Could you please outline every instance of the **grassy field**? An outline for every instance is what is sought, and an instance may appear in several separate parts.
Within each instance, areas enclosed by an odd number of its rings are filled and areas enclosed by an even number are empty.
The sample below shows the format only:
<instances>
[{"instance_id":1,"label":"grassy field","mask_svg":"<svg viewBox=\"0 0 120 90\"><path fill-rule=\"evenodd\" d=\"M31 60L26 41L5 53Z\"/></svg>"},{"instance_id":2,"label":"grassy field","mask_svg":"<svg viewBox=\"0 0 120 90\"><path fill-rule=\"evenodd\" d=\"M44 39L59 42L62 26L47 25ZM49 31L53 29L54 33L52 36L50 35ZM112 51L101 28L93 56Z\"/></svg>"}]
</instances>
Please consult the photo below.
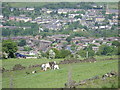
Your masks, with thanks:
<instances>
[{"instance_id":1,"label":"grassy field","mask_svg":"<svg viewBox=\"0 0 120 90\"><path fill-rule=\"evenodd\" d=\"M98 61L95 63L78 63L70 64L60 65L60 69L58 70L48 70L44 72L40 70L40 67L28 69L27 67L25 70L16 71L12 72L5 72L4 71L2 80L3 82L2 87L5 88L11 88L9 87L18 88L59 88L64 87L64 85L68 80L68 73L70 68L71 68L72 78L74 80L78 82L78 81L93 77L93 76L97 75L101 76L106 73L111 71L112 70L118 71L118 60L112 60L100 61L100 57L96 57L98 58ZM27 66L31 64L33 64L32 65L41 63L51 61L47 59L46 60L34 59L36 60L29 59L31 60L23 59L12 59L10 60L3 60L3 67L8 68L12 68L13 65L19 63L23 65L23 66ZM38 71L37 72L37 73L28 75L24 72L30 72L34 70ZM62 59L55 59L55 61L59 62ZM101 84L102 85L100 82L99 88ZM97 84L96 87L98 87ZM105 58L107 58L106 56Z\"/></svg>"},{"instance_id":2,"label":"grassy field","mask_svg":"<svg viewBox=\"0 0 120 90\"><path fill-rule=\"evenodd\" d=\"M52 61L54 61L58 62L64 59L4 59L2 65L4 67L7 69L12 69L13 66L17 64L21 64L26 67L30 65L33 65L40 64Z\"/></svg>"},{"instance_id":3,"label":"grassy field","mask_svg":"<svg viewBox=\"0 0 120 90\"><path fill-rule=\"evenodd\" d=\"M54 2L50 2L46 3L47 2L9 2L9 5L13 7L41 7L48 4L49 3L53 3Z\"/></svg>"},{"instance_id":4,"label":"grassy field","mask_svg":"<svg viewBox=\"0 0 120 90\"><path fill-rule=\"evenodd\" d=\"M17 64L22 64L22 65L27 67L27 66L31 65L40 64L52 61L57 61L55 62L60 63L58 62L65 59L4 59L2 65L5 69L12 69L13 66ZM118 56L95 56L96 60L100 60L110 58L118 58ZM82 61L84 58L81 58Z\"/></svg>"},{"instance_id":5,"label":"grassy field","mask_svg":"<svg viewBox=\"0 0 120 90\"><path fill-rule=\"evenodd\" d=\"M114 88L118 87L118 77L113 77L109 78L106 78L106 80L97 79L92 81L88 81L87 84L88 85L81 85L83 86L80 85L76 87L79 88Z\"/></svg>"},{"instance_id":6,"label":"grassy field","mask_svg":"<svg viewBox=\"0 0 120 90\"><path fill-rule=\"evenodd\" d=\"M107 4L109 9L118 9L118 2L106 2L106 3ZM104 5L105 3L104 2L97 2L97 4Z\"/></svg>"},{"instance_id":7,"label":"grassy field","mask_svg":"<svg viewBox=\"0 0 120 90\"><path fill-rule=\"evenodd\" d=\"M109 1L108 6L108 8L114 9L118 9L118 3L112 2L114 3L110 3Z\"/></svg>"},{"instance_id":8,"label":"grassy field","mask_svg":"<svg viewBox=\"0 0 120 90\"><path fill-rule=\"evenodd\" d=\"M54 4L52 3L59 3L57 2L47 2L49 3L43 2L9 2L10 6L15 7L36 7L40 6L38 7L44 7L42 6L49 4L50 3ZM107 3L109 8L112 9L118 9L118 3L116 2L99 2L99 1L95 3L102 5L106 3Z\"/></svg>"}]
</instances>

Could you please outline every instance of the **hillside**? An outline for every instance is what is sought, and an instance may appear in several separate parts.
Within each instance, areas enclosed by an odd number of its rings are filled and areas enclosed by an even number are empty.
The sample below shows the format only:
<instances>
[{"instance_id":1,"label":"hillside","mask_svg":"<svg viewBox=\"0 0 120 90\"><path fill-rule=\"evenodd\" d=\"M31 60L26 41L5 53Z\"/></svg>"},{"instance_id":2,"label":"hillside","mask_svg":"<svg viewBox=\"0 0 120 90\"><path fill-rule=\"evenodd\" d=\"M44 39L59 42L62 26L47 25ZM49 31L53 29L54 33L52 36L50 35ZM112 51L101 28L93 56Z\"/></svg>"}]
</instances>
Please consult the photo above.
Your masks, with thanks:
<instances>
[{"instance_id":1,"label":"hillside","mask_svg":"<svg viewBox=\"0 0 120 90\"><path fill-rule=\"evenodd\" d=\"M37 6L41 7L48 4L49 3L43 2L10 2L9 5L13 7L39 7Z\"/></svg>"},{"instance_id":2,"label":"hillside","mask_svg":"<svg viewBox=\"0 0 120 90\"><path fill-rule=\"evenodd\" d=\"M31 62L35 61L33 62L39 64L40 64L44 62L48 62L50 60L45 60L45 61L40 59L32 60L18 59L20 60L13 59L3 60L3 67L7 68L10 67L11 64L9 63L14 63L14 65L18 63L17 62L18 60L20 64L27 67L26 69L22 70L21 70L6 72L3 73L3 88L7 88L11 87L18 88L61 88L65 87L64 85L68 80L68 74L71 67L71 78L77 82L81 81L79 80L84 80L92 77L97 75L101 77L104 74L109 72L113 70L116 71L118 71L118 60L108 60L102 61L98 60L99 59L98 57L97 62L95 63L91 63L85 62L87 63L82 63L64 64L59 64L60 69L58 70L53 70L41 71L39 67L28 68L28 65L31 65ZM101 79L94 82L94 85L90 84L87 86L78 86L78 88L85 87L89 88L94 86L94 88L96 87L103 88L108 87L112 87L112 86L111 85L115 82L116 83L113 87L116 88L118 87L117 84L117 78L110 78L112 79L108 81L101 81ZM37 73L33 74L31 72L36 69ZM31 73L27 75L25 72L29 72ZM105 82L108 84L104 85L102 83L102 82L105 83ZM115 81L112 83L111 82L110 84L111 80ZM58 60L58 61L54 59L54 60L58 62L61 60ZM105 60L105 57L101 57L102 59L104 58ZM11 60L10 61L10 62L7 61ZM12 86L9 85L12 84ZM98 83L99 85L96 84Z\"/></svg>"},{"instance_id":3,"label":"hillside","mask_svg":"<svg viewBox=\"0 0 120 90\"><path fill-rule=\"evenodd\" d=\"M44 2L9 2L9 5L12 7L42 7L48 4L55 4L59 2L46 2L48 3ZM107 3L110 9L118 9L118 3L116 2L96 2L97 4L101 4L102 5L106 3ZM74 3L73 1L72 3ZM76 1L75 3L77 3Z\"/></svg>"}]
</instances>

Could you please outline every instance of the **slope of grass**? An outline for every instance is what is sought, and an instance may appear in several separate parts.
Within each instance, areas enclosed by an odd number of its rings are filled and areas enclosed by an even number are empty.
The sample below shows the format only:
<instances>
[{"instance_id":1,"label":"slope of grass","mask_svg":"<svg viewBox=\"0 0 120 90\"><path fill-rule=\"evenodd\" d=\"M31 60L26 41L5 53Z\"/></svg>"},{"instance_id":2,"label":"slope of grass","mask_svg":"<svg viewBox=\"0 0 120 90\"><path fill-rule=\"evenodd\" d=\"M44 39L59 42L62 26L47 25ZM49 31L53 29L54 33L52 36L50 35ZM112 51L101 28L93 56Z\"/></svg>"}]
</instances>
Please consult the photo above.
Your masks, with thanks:
<instances>
[{"instance_id":1,"label":"slope of grass","mask_svg":"<svg viewBox=\"0 0 120 90\"><path fill-rule=\"evenodd\" d=\"M52 4L55 3L59 3L57 2L9 2L10 6L13 7L43 7L45 5L52 3ZM104 2L101 2L97 1L96 3L101 5L108 4L108 7L111 9L118 9L118 2L106 2L108 1ZM72 3L74 3L73 1ZM86 3L88 3L87 1Z\"/></svg>"},{"instance_id":2,"label":"slope of grass","mask_svg":"<svg viewBox=\"0 0 120 90\"><path fill-rule=\"evenodd\" d=\"M28 67L30 65L40 64L52 61L54 61L58 62L64 59L5 59L3 60L2 61L2 66L7 69L12 69L13 66L17 64L22 64L23 66L27 66Z\"/></svg>"},{"instance_id":3,"label":"slope of grass","mask_svg":"<svg viewBox=\"0 0 120 90\"><path fill-rule=\"evenodd\" d=\"M43 7L43 6L51 3L53 2L47 2L49 3L45 2L9 2L9 5L13 7Z\"/></svg>"},{"instance_id":4,"label":"slope of grass","mask_svg":"<svg viewBox=\"0 0 120 90\"><path fill-rule=\"evenodd\" d=\"M109 77L107 78L106 79L106 80L99 79L91 81L89 81L88 80L87 85L80 85L75 88L117 88L118 86L118 77Z\"/></svg>"},{"instance_id":5,"label":"slope of grass","mask_svg":"<svg viewBox=\"0 0 120 90\"><path fill-rule=\"evenodd\" d=\"M58 70L48 70L44 72L41 71L39 67L37 68L28 69L28 68L24 70L11 72L4 72L3 75L3 88L9 88L11 83L14 85L11 87L18 88L60 88L65 86L63 85L67 82L68 78L68 74L69 68L73 68L71 69L72 75L72 79L78 82L78 81L93 77L93 76L98 75L102 76L104 74L111 71L112 70L113 70L117 71L118 69L118 60L109 60L111 61L107 60L109 61L100 61L99 63L99 61L95 63L77 63L72 64L60 65L60 69ZM36 74L32 74L26 75L25 71L30 72L34 70L37 70L37 72ZM12 64L12 61L11 62Z\"/></svg>"},{"instance_id":6,"label":"slope of grass","mask_svg":"<svg viewBox=\"0 0 120 90\"><path fill-rule=\"evenodd\" d=\"M97 2L97 4L102 5L107 4L109 9L118 9L118 0L117 2L115 1L111 2Z\"/></svg>"},{"instance_id":7,"label":"slope of grass","mask_svg":"<svg viewBox=\"0 0 120 90\"><path fill-rule=\"evenodd\" d=\"M102 55L104 56L95 56L96 60L99 60L111 58L119 58L119 56L118 55L106 56Z\"/></svg>"},{"instance_id":8,"label":"slope of grass","mask_svg":"<svg viewBox=\"0 0 120 90\"><path fill-rule=\"evenodd\" d=\"M56 61L58 64L61 60L65 60L63 59L3 59L2 62L2 67L4 67L6 69L12 69L14 65L18 64L22 64L24 66L28 67L30 65L40 64L52 61ZM114 56L116 55L112 56L95 56L96 60L101 61L99 60L110 58L117 58L120 56ZM86 58L81 58L81 60L85 59Z\"/></svg>"}]
</instances>

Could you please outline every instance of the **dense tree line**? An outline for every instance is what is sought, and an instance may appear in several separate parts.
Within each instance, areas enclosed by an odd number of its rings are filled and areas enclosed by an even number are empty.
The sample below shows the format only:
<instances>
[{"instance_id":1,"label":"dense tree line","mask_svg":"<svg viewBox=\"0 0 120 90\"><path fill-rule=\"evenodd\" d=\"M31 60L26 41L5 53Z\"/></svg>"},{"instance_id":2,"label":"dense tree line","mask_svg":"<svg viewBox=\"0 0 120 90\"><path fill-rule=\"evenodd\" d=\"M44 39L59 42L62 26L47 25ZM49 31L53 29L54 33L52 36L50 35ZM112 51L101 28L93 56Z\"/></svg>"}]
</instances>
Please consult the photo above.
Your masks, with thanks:
<instances>
[{"instance_id":1,"label":"dense tree line","mask_svg":"<svg viewBox=\"0 0 120 90\"><path fill-rule=\"evenodd\" d=\"M30 23L30 22L15 22L15 21L9 21L9 22L5 22L5 23L3 23L4 26L16 26L16 28L10 29L10 28L2 28L2 36L19 36L19 35L34 35L34 34L38 34L40 32L38 31L39 27L38 24L35 23ZM24 29L24 27L29 27L29 28ZM19 28L20 26L21 28ZM30 26L30 27L29 27ZM23 28L22 28L23 27Z\"/></svg>"},{"instance_id":2,"label":"dense tree line","mask_svg":"<svg viewBox=\"0 0 120 90\"><path fill-rule=\"evenodd\" d=\"M116 41L113 41L111 46L109 46L105 44L104 44L100 46L98 51L96 52L91 48L95 45L91 44L87 47L86 47L83 49L78 50L78 51L76 50L77 48L75 44L72 44L71 48L72 52L63 48L64 49L59 50L55 48L52 48L50 49L46 52L44 52L40 51L39 56L42 57L50 58L51 56L53 59L52 55L53 57L53 52L54 54L54 58L61 58L71 57L72 59L72 57L76 58L73 56L77 56L85 58L94 57L96 55L100 55L98 56L104 55L108 55L106 56L113 55L120 55L120 51L119 50L120 46L120 42ZM5 54L7 54L8 58L15 58L15 52L17 52L18 48L17 49L17 45L21 46L22 44L22 47L24 43L25 45L26 41L24 40L20 40L20 42L16 43L18 42L14 42L11 40L4 40L2 43L2 45L3 49L2 47L3 56L5 59ZM24 51L28 51L32 50L30 47L24 46ZM73 52L75 53L72 53Z\"/></svg>"},{"instance_id":3,"label":"dense tree line","mask_svg":"<svg viewBox=\"0 0 120 90\"><path fill-rule=\"evenodd\" d=\"M59 50L55 48L53 48L49 50L43 55L46 56L48 59L49 57L49 51L52 50L55 52L55 58L64 58L72 54L71 53L69 50L67 50L63 49Z\"/></svg>"},{"instance_id":4,"label":"dense tree line","mask_svg":"<svg viewBox=\"0 0 120 90\"><path fill-rule=\"evenodd\" d=\"M102 30L93 30L85 31L87 30L83 31L74 32L71 30L61 30L57 31L53 30L42 31L39 33L38 27L34 26L36 27L33 27L29 29L25 29L25 30L21 28L11 29L7 28L3 28L2 31L2 36L8 37L9 36L18 36L33 35L40 35L44 37L48 36L51 35L49 36L56 34L69 34L74 36L75 38L75 36L82 37L80 36L89 37L99 37L97 38L102 37L118 37L119 35L118 30L117 29L113 30L109 29L111 30L104 30L106 29Z\"/></svg>"},{"instance_id":5,"label":"dense tree line","mask_svg":"<svg viewBox=\"0 0 120 90\"><path fill-rule=\"evenodd\" d=\"M2 11L3 15L8 18L10 16L19 16L21 14L26 14L28 16L32 16L34 19L34 16L39 16L41 14L39 10L44 7L50 9L54 9L67 8L82 9L91 9L94 7L92 5L95 3L92 3L88 2L90 3L84 2L79 2L81 3L73 2L65 2L53 3L49 3L41 6L33 7L35 8L35 12L27 12L21 11L17 8L13 8L15 9L12 11L10 10L11 6L9 3L4 3L6 2L2 3L3 10Z\"/></svg>"},{"instance_id":6,"label":"dense tree line","mask_svg":"<svg viewBox=\"0 0 120 90\"><path fill-rule=\"evenodd\" d=\"M61 3L56 3L44 5L44 7L48 8L49 9L53 9L66 8L71 8L80 9L78 8L85 9L92 9L93 7L91 6L95 3L92 3L88 2L90 3L82 2L79 3L75 2L59 2Z\"/></svg>"},{"instance_id":7,"label":"dense tree line","mask_svg":"<svg viewBox=\"0 0 120 90\"><path fill-rule=\"evenodd\" d=\"M118 46L120 43L120 42L116 41L113 41L112 44L112 46L109 46L105 44L100 46L98 51L95 53L96 52L92 50L92 45L91 45L87 48L82 49L77 52L77 54L78 54L82 57L87 57L87 53L88 55L88 57L94 57L96 55L100 55L98 56L104 55L108 55L106 56L113 55L120 55L120 50L119 52L120 46Z\"/></svg>"}]
</instances>

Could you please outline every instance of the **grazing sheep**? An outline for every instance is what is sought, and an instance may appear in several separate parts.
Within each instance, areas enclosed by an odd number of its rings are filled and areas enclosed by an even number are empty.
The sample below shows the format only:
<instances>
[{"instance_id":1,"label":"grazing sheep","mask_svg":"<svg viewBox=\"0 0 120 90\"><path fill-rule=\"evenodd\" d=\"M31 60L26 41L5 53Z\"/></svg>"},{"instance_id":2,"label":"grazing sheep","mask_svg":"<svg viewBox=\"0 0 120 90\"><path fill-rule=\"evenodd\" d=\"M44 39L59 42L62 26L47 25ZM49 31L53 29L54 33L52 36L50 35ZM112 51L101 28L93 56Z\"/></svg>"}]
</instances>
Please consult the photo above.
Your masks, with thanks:
<instances>
[{"instance_id":1,"label":"grazing sheep","mask_svg":"<svg viewBox=\"0 0 120 90\"><path fill-rule=\"evenodd\" d=\"M57 69L59 69L59 66L58 65L54 65L54 70Z\"/></svg>"},{"instance_id":2,"label":"grazing sheep","mask_svg":"<svg viewBox=\"0 0 120 90\"><path fill-rule=\"evenodd\" d=\"M108 77L109 75L109 73L106 73L105 76Z\"/></svg>"},{"instance_id":3,"label":"grazing sheep","mask_svg":"<svg viewBox=\"0 0 120 90\"><path fill-rule=\"evenodd\" d=\"M104 81L106 78L107 77L113 77L109 74L111 73L107 73L103 75L102 78Z\"/></svg>"},{"instance_id":4,"label":"grazing sheep","mask_svg":"<svg viewBox=\"0 0 120 90\"><path fill-rule=\"evenodd\" d=\"M110 74L113 76L117 76L117 73L115 71L111 71Z\"/></svg>"},{"instance_id":5,"label":"grazing sheep","mask_svg":"<svg viewBox=\"0 0 120 90\"><path fill-rule=\"evenodd\" d=\"M102 76L102 79L105 80L107 76L108 77L117 76L117 73L114 71L109 72L111 73L107 73Z\"/></svg>"},{"instance_id":6,"label":"grazing sheep","mask_svg":"<svg viewBox=\"0 0 120 90\"><path fill-rule=\"evenodd\" d=\"M54 61L54 64L56 64L56 61Z\"/></svg>"},{"instance_id":7,"label":"grazing sheep","mask_svg":"<svg viewBox=\"0 0 120 90\"><path fill-rule=\"evenodd\" d=\"M37 73L37 71L32 71L32 73Z\"/></svg>"},{"instance_id":8,"label":"grazing sheep","mask_svg":"<svg viewBox=\"0 0 120 90\"><path fill-rule=\"evenodd\" d=\"M103 74L102 79L103 80L107 79L106 78Z\"/></svg>"},{"instance_id":9,"label":"grazing sheep","mask_svg":"<svg viewBox=\"0 0 120 90\"><path fill-rule=\"evenodd\" d=\"M108 73L108 77L112 77L111 73Z\"/></svg>"},{"instance_id":10,"label":"grazing sheep","mask_svg":"<svg viewBox=\"0 0 120 90\"><path fill-rule=\"evenodd\" d=\"M52 69L51 68L51 67L49 63L47 63L45 64L46 68Z\"/></svg>"},{"instance_id":11,"label":"grazing sheep","mask_svg":"<svg viewBox=\"0 0 120 90\"><path fill-rule=\"evenodd\" d=\"M111 73L108 73L104 75L108 76L106 77L112 77Z\"/></svg>"},{"instance_id":12,"label":"grazing sheep","mask_svg":"<svg viewBox=\"0 0 120 90\"><path fill-rule=\"evenodd\" d=\"M42 71L44 69L45 65L46 64L42 64L41 67Z\"/></svg>"},{"instance_id":13,"label":"grazing sheep","mask_svg":"<svg viewBox=\"0 0 120 90\"><path fill-rule=\"evenodd\" d=\"M49 64L52 70L53 68L54 70L54 65L56 65L56 61L52 61L54 62L49 62Z\"/></svg>"},{"instance_id":14,"label":"grazing sheep","mask_svg":"<svg viewBox=\"0 0 120 90\"><path fill-rule=\"evenodd\" d=\"M46 71L48 67L50 70L51 68L49 63L45 63L47 64L42 64L41 66L42 70Z\"/></svg>"},{"instance_id":15,"label":"grazing sheep","mask_svg":"<svg viewBox=\"0 0 120 90\"><path fill-rule=\"evenodd\" d=\"M93 62L96 63L96 61Z\"/></svg>"}]
</instances>

